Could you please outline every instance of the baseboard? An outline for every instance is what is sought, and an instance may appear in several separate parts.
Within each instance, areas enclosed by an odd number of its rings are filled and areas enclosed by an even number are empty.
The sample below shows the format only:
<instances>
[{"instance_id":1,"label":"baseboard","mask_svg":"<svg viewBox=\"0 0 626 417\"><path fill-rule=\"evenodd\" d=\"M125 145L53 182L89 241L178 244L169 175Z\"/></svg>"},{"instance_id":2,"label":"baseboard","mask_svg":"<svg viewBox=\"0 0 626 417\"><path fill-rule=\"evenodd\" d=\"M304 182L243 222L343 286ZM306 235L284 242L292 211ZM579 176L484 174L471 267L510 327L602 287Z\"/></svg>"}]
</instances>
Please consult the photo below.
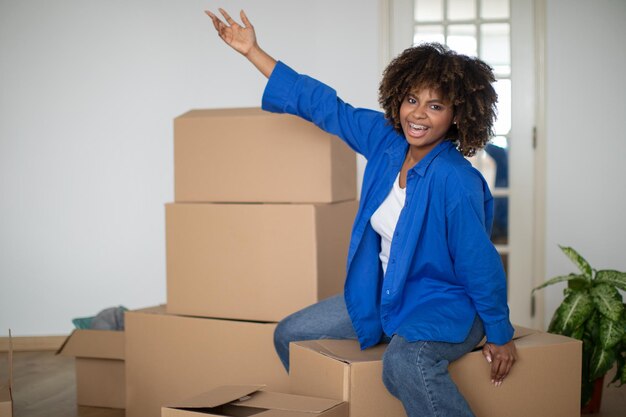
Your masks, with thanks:
<instances>
[{"instance_id":1,"label":"baseboard","mask_svg":"<svg viewBox=\"0 0 626 417\"><path fill-rule=\"evenodd\" d=\"M68 336L33 336L31 337L11 337L13 352L24 351L56 351L63 343ZM4 352L8 351L9 345L9 337L0 337L0 352Z\"/></svg>"}]
</instances>

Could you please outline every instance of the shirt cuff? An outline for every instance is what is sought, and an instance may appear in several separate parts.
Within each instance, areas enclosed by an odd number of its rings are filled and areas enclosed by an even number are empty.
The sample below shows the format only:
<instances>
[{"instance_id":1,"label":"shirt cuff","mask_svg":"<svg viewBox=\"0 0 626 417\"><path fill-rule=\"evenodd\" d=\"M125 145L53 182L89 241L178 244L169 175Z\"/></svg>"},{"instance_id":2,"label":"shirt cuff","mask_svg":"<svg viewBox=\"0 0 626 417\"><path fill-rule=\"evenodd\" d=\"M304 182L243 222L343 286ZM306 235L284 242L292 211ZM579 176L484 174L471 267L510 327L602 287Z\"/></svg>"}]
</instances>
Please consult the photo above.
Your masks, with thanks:
<instances>
[{"instance_id":1,"label":"shirt cuff","mask_svg":"<svg viewBox=\"0 0 626 417\"><path fill-rule=\"evenodd\" d=\"M488 324L484 323L484 328L488 343L492 343L498 345L503 345L509 342L512 338L514 333L514 329L509 320L505 319L495 323Z\"/></svg>"},{"instance_id":2,"label":"shirt cuff","mask_svg":"<svg viewBox=\"0 0 626 417\"><path fill-rule=\"evenodd\" d=\"M262 97L262 109L270 112L281 113L285 112L286 107L289 95L298 78L299 74L282 62L278 61L269 78Z\"/></svg>"}]
</instances>

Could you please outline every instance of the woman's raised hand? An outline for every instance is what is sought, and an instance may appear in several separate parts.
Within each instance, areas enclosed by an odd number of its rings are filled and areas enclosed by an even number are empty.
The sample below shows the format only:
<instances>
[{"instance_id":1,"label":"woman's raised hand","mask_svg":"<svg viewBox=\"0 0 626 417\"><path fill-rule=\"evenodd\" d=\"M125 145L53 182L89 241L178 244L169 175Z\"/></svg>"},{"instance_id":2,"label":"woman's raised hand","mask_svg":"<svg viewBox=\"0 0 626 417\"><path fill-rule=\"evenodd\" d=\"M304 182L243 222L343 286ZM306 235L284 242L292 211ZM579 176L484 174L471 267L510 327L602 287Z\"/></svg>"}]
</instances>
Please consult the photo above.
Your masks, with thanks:
<instances>
[{"instance_id":1,"label":"woman's raised hand","mask_svg":"<svg viewBox=\"0 0 626 417\"><path fill-rule=\"evenodd\" d=\"M204 11L212 20L214 26L219 35L224 42L243 55L266 77L270 76L276 64L276 60L261 49L258 45L254 28L243 10L239 13L244 26L242 26L235 22L226 11L220 8L219 10L226 22L225 24L219 17L209 11Z\"/></svg>"},{"instance_id":2,"label":"woman's raised hand","mask_svg":"<svg viewBox=\"0 0 626 417\"><path fill-rule=\"evenodd\" d=\"M211 19L216 30L223 41L237 51L245 56L249 54L253 47L257 44L255 30L243 10L239 13L244 26L240 25L235 21L231 17L224 9L218 8L225 20L224 22L214 14L209 11L204 11Z\"/></svg>"}]
</instances>

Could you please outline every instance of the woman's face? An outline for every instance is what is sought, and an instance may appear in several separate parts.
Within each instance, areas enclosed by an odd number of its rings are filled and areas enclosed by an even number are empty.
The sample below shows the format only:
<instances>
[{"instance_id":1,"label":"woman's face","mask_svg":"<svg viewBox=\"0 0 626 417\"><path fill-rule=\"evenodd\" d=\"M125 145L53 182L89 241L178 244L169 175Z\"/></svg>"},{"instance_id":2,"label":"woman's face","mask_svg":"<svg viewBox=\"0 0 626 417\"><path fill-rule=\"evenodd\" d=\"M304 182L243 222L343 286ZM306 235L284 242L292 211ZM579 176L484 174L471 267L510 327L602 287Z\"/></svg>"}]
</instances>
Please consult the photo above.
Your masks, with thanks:
<instances>
[{"instance_id":1,"label":"woman's face","mask_svg":"<svg viewBox=\"0 0 626 417\"><path fill-rule=\"evenodd\" d=\"M448 102L443 99L439 91L427 88L416 90L408 93L402 102L400 109L400 120L403 132L406 139L410 146L424 154L428 152L443 140L453 121L453 106Z\"/></svg>"}]
</instances>

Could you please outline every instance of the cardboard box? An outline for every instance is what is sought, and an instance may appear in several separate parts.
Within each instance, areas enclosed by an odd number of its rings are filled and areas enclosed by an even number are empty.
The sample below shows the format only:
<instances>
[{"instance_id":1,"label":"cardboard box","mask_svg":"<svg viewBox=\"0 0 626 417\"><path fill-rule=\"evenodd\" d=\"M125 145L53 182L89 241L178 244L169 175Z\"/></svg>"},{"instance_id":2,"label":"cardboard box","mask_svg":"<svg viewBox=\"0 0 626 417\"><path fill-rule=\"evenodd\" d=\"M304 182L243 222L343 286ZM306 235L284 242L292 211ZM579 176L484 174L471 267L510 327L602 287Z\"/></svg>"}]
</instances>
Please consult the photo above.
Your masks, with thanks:
<instances>
[{"instance_id":1,"label":"cardboard box","mask_svg":"<svg viewBox=\"0 0 626 417\"><path fill-rule=\"evenodd\" d=\"M517 328L516 346L518 351L518 360L504 383L498 388L490 383L490 368L479 349L464 356L449 367L451 376L470 405L477 417L526 417L530 416L569 417L580 417L580 392L582 343L577 340L557 335ZM361 351L356 341L320 340L292 343L290 347L290 383L292 393L338 399L350 402L350 417L406 416L401 402L389 394L382 381L382 356L386 346L382 345Z\"/></svg>"},{"instance_id":2,"label":"cardboard box","mask_svg":"<svg viewBox=\"0 0 626 417\"><path fill-rule=\"evenodd\" d=\"M168 313L219 318L277 322L289 314L342 291L345 278L347 252L352 224L358 207L357 201L327 204L166 204L167 280L167 309Z\"/></svg>"},{"instance_id":3,"label":"cardboard box","mask_svg":"<svg viewBox=\"0 0 626 417\"><path fill-rule=\"evenodd\" d=\"M345 402L328 399L266 391L262 390L263 386L222 386L184 401L180 401L162 409L161 417L224 416L249 416L260 415L268 417L272 416L289 417L347 417L348 408Z\"/></svg>"},{"instance_id":4,"label":"cardboard box","mask_svg":"<svg viewBox=\"0 0 626 417\"><path fill-rule=\"evenodd\" d=\"M273 335L276 323L249 322L178 316L164 313L164 307L151 309L126 312L125 316L126 356L127 417L158 417L161 412L161 407L179 400L197 395L221 385L264 384L271 390L288 392L288 376L274 350Z\"/></svg>"},{"instance_id":5,"label":"cardboard box","mask_svg":"<svg viewBox=\"0 0 626 417\"><path fill-rule=\"evenodd\" d=\"M322 340L290 343L290 391L295 394L316 396L346 401L349 403L349 417L373 417L390 416L399 417L406 416L402 404L387 391L382 382L382 356L387 345L378 345L367 350L361 351L356 341Z\"/></svg>"},{"instance_id":6,"label":"cardboard box","mask_svg":"<svg viewBox=\"0 0 626 417\"><path fill-rule=\"evenodd\" d=\"M312 124L294 116L265 112L257 108L241 109L194 110L177 117L174 122L174 136L175 202L332 202L356 199L356 155L339 139L324 132Z\"/></svg>"},{"instance_id":7,"label":"cardboard box","mask_svg":"<svg viewBox=\"0 0 626 417\"><path fill-rule=\"evenodd\" d=\"M6 381L0 381L0 417L13 417L13 399L12 395L13 385L13 355L11 333L9 329L9 344L7 356L7 368L8 372Z\"/></svg>"},{"instance_id":8,"label":"cardboard box","mask_svg":"<svg viewBox=\"0 0 626 417\"><path fill-rule=\"evenodd\" d=\"M77 405L114 408L125 408L125 336L123 331L95 330L74 330L57 352L62 355L75 357L77 397Z\"/></svg>"},{"instance_id":9,"label":"cardboard box","mask_svg":"<svg viewBox=\"0 0 626 417\"><path fill-rule=\"evenodd\" d=\"M582 342L568 337L541 332L537 332L520 338L515 341L518 352L518 360L510 374L502 385L496 388L490 382L490 369L480 351L474 352L451 365L450 372L456 383L478 417L504 416L509 417L545 416L554 417L580 417L580 394L582 366Z\"/></svg>"}]
</instances>

